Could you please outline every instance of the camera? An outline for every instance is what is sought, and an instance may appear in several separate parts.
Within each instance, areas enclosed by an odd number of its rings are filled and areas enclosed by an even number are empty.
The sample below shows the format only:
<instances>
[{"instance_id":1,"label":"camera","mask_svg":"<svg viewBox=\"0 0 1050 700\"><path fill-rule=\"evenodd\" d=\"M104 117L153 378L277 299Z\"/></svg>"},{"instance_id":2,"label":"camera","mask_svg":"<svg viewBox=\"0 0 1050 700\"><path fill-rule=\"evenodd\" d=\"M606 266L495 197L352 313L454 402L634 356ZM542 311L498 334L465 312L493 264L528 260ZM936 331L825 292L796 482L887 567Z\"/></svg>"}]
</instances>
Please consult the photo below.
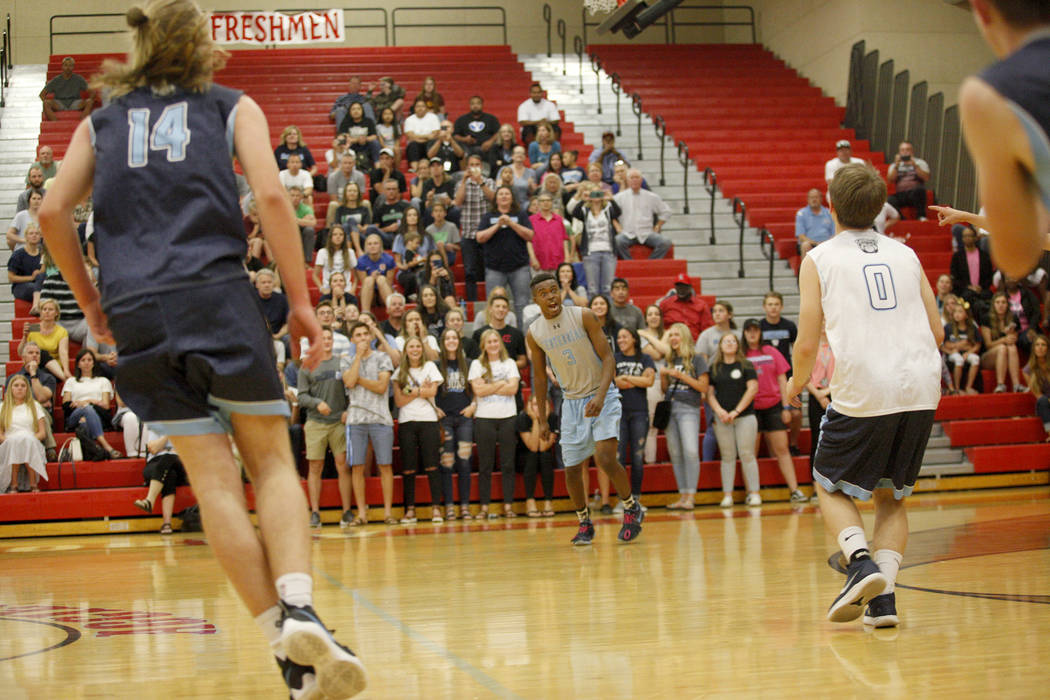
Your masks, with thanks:
<instances>
[{"instance_id":1,"label":"camera","mask_svg":"<svg viewBox=\"0 0 1050 700\"><path fill-rule=\"evenodd\" d=\"M589 195L589 199L604 199L604 193L600 189L596 189L591 191Z\"/></svg>"},{"instance_id":2,"label":"camera","mask_svg":"<svg viewBox=\"0 0 1050 700\"><path fill-rule=\"evenodd\" d=\"M432 268L437 269L443 268L444 266L443 261L439 260L435 260L432 264Z\"/></svg>"},{"instance_id":3,"label":"camera","mask_svg":"<svg viewBox=\"0 0 1050 700\"><path fill-rule=\"evenodd\" d=\"M905 162L909 161L913 158L912 157L909 153L909 155L902 155L901 154L900 159Z\"/></svg>"}]
</instances>

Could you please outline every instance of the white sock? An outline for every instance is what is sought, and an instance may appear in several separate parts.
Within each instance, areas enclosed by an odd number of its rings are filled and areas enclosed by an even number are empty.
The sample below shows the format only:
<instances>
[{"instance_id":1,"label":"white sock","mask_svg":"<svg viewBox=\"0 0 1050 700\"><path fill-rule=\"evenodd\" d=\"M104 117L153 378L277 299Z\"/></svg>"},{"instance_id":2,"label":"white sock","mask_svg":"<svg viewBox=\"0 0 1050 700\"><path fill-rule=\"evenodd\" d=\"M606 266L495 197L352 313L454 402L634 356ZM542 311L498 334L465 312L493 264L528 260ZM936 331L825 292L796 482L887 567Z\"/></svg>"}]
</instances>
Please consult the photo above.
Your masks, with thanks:
<instances>
[{"instance_id":1,"label":"white sock","mask_svg":"<svg viewBox=\"0 0 1050 700\"><path fill-rule=\"evenodd\" d=\"M278 578L275 583L278 594L281 600L291 605L299 607L312 606L312 577L305 573L289 573Z\"/></svg>"},{"instance_id":2,"label":"white sock","mask_svg":"<svg viewBox=\"0 0 1050 700\"><path fill-rule=\"evenodd\" d=\"M877 549L873 554L873 559L878 565L882 573L886 576L889 581L889 585L884 593L890 593L894 592L895 582L902 560L902 554L893 550L883 549Z\"/></svg>"},{"instance_id":3,"label":"white sock","mask_svg":"<svg viewBox=\"0 0 1050 700\"><path fill-rule=\"evenodd\" d=\"M285 654L280 644L281 636L281 628L280 624L281 616L281 611L280 607L275 605L254 618L255 622L260 628L264 636L268 641L273 652L278 658L285 659Z\"/></svg>"},{"instance_id":4,"label":"white sock","mask_svg":"<svg viewBox=\"0 0 1050 700\"><path fill-rule=\"evenodd\" d=\"M837 539L838 543L848 562L852 562L852 558L855 553L861 550L868 550L868 546L863 528L856 526L850 526L845 528L838 534Z\"/></svg>"}]
</instances>

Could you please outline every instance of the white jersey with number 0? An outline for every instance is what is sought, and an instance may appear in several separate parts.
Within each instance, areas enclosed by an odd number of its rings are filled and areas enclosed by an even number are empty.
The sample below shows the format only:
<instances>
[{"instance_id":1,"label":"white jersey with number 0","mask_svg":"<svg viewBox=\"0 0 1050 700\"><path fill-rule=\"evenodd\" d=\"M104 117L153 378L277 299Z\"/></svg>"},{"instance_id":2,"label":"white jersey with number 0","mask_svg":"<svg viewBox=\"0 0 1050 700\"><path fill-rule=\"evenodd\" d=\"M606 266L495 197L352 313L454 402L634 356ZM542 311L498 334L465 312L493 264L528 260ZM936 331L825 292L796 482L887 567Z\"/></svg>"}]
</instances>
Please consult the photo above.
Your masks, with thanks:
<instances>
[{"instance_id":1,"label":"white jersey with number 0","mask_svg":"<svg viewBox=\"0 0 1050 700\"><path fill-rule=\"evenodd\" d=\"M835 358L835 368L830 387L833 407L841 414L856 417L875 416L899 412L936 409L940 399L941 359L920 292L926 280L920 263L912 248L873 231L844 231L808 253L818 272L827 337Z\"/></svg>"}]
</instances>

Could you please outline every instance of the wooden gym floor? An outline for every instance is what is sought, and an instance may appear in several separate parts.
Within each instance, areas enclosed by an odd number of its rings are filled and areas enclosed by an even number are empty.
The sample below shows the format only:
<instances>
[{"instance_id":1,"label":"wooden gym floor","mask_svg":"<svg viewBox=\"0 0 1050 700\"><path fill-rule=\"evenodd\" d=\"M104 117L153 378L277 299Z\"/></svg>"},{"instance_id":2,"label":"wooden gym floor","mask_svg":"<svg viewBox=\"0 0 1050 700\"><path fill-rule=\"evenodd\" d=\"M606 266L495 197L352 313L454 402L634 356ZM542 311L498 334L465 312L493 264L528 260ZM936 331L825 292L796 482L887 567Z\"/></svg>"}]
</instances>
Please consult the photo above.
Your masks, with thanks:
<instances>
[{"instance_id":1,"label":"wooden gym floor","mask_svg":"<svg viewBox=\"0 0 1050 700\"><path fill-rule=\"evenodd\" d=\"M683 698L723 696L1037 697L1046 691L1046 669L1050 660L1050 488L921 495L910 501L912 535L896 592L902 627L879 630L827 623L823 615L843 580L825 564L834 547L815 507L701 508L685 516L653 507L637 543L616 544L617 519L600 518L594 547L573 549L574 518L387 528L378 524L347 532L328 525L314 539L315 601L326 622L363 657L371 676L365 698ZM0 695L5 698L287 698L267 648L199 535L133 535L0 541Z\"/></svg>"}]
</instances>

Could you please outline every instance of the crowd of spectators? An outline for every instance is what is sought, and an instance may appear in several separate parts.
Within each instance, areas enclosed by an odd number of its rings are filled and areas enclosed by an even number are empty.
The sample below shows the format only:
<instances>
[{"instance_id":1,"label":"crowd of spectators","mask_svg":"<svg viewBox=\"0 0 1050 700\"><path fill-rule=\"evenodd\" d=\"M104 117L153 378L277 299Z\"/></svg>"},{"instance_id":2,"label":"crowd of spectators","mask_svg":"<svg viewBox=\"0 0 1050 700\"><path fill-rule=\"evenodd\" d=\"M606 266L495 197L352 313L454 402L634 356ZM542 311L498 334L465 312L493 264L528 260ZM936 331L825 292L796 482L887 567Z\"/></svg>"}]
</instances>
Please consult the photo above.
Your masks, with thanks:
<instances>
[{"instance_id":1,"label":"crowd of spectators","mask_svg":"<svg viewBox=\"0 0 1050 700\"><path fill-rule=\"evenodd\" d=\"M784 397L796 327L781 314L784 299L773 291L764 297L764 318L747 319L739 329L728 300L709 307L683 272L662 297L644 310L631 304L629 281L617 275L617 262L644 245L651 260L667 256L672 241L661 233L672 212L618 149L610 131L581 167L578 152L562 149L558 110L535 83L511 125L485 112L482 96L472 96L465 112L454 117L431 77L412 101L391 77L369 86L353 75L329 113L336 132L320 166L296 125L284 127L273 153L295 214L312 279L322 296L315 310L323 328L324 360L314 371L299 370L289 344L287 308L247 183L240 182L247 243L245 262L274 342L274 355L293 415L289 431L305 453L311 523L319 526L321 477L327 466L337 475L344 527L366 524L365 474L372 462L380 475L385 523L416 523L416 475L428 477L432 520L512 517L516 472L524 472L527 517L552 516L553 472L561 462L556 440L561 391L551 372L550 439L542 439L534 400L524 401L530 370L523 333L540 312L530 299L529 280L540 270L556 273L566 303L592 309L614 353L623 410L619 459L630 469L633 493L640 496L645 465L657 461L653 414L661 399L671 404L666 443L680 497L669 509L693 509L701 462L720 458L724 508L732 505L737 458L743 467L747 506L761 504L756 452L762 434L789 488L792 502L803 502L791 458L798 453L802 407ZM67 432L79 426L111 457L119 456L104 434L120 422L110 418L116 354L94 342L40 239L36 213L59 164L46 146L31 167L6 239L13 253L8 274L16 298L29 302L40 323L28 327L19 350L25 364L10 382L0 413L0 485L36 487L44 459L54 459L54 410L61 405ZM974 392L982 367L996 370L997 390L1040 391L1040 413L1050 433L1050 377L1038 303L1047 296L1047 271L1021 281L997 277L976 228L962 229L950 273L937 289L945 318L945 390ZM161 497L167 530L174 489L184 482L169 444L144 428L128 453L147 456L147 496L135 504L148 512ZM929 166L903 142L888 174L897 187L876 227L890 229L904 207L924 218ZM832 237L835 224L817 188L795 218L800 255ZM828 388L835 361L825 340L809 388L809 424L815 432L831 398ZM393 450L396 435L404 483L404 516L393 518ZM825 175L856 159L848 141L839 141ZM478 282L484 282L489 295L468 333L466 303L478 301ZM469 485L476 442L480 509L471 511ZM492 508L492 475L499 460L503 509ZM90 204L80 224L90 267ZM464 292L458 292L452 272L458 261L464 266ZM608 511L608 482L599 478L601 506ZM70 341L83 345L70 372ZM316 193L327 192L327 209L315 210ZM77 103L57 102L50 107L70 109ZM544 507L537 506L537 475Z\"/></svg>"}]
</instances>

